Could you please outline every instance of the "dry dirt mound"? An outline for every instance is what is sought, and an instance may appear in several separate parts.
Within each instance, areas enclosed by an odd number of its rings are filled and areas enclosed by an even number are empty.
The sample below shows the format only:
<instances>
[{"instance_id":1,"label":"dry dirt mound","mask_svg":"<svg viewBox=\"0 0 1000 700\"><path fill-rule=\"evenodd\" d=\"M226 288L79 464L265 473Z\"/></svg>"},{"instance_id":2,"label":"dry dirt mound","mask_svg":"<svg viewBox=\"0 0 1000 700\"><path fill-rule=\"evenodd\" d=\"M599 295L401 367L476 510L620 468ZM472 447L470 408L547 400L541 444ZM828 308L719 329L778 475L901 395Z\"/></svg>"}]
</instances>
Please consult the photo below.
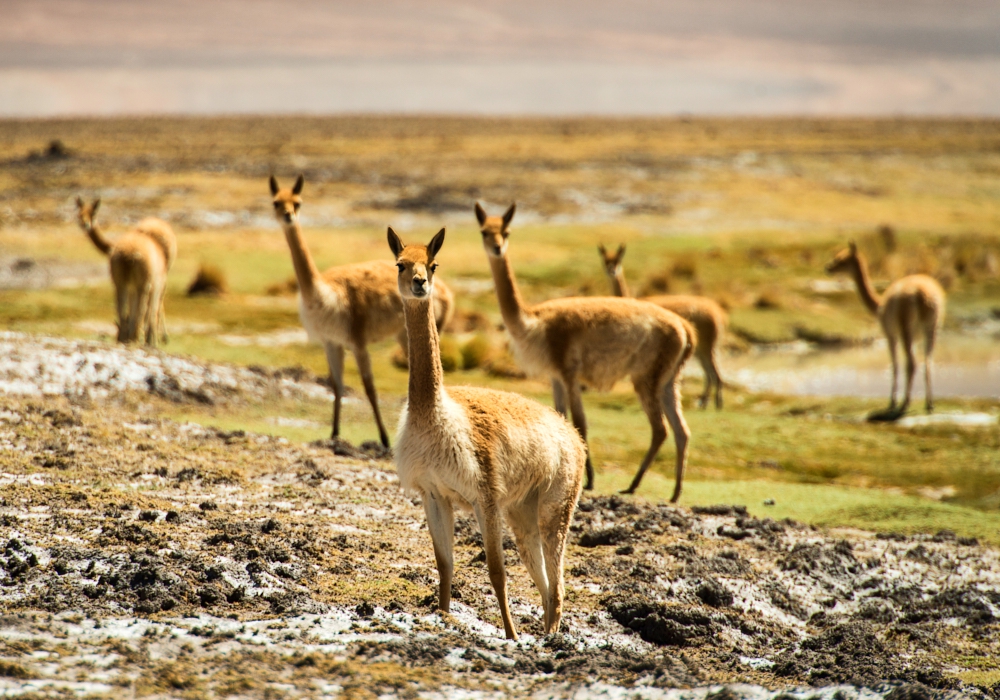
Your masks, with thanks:
<instances>
[{"instance_id":1,"label":"dry dirt mound","mask_svg":"<svg viewBox=\"0 0 1000 700\"><path fill-rule=\"evenodd\" d=\"M81 409L64 396L0 397L0 666L3 691L103 695L130 684L138 694L236 694L255 697L381 692L395 697L439 690L446 697L521 695L592 697L681 697L675 689L697 687L684 698L865 697L997 696L997 689L964 687L955 674L1000 654L1000 562L996 551L945 532L932 536L832 535L797 523L756 518L743 507L680 508L619 497L584 498L575 518L567 564L567 613L562 635L542 636L538 595L508 542L512 607L524 637L518 644L503 640L474 520L460 519L456 532L455 606L448 616L434 611L437 579L421 506L401 493L390 463L335 455L338 445L294 446L283 439L158 420L136 421L112 390L92 408ZM166 356L120 351L138 365ZM204 377L219 369L192 363Z\"/></svg>"}]
</instances>

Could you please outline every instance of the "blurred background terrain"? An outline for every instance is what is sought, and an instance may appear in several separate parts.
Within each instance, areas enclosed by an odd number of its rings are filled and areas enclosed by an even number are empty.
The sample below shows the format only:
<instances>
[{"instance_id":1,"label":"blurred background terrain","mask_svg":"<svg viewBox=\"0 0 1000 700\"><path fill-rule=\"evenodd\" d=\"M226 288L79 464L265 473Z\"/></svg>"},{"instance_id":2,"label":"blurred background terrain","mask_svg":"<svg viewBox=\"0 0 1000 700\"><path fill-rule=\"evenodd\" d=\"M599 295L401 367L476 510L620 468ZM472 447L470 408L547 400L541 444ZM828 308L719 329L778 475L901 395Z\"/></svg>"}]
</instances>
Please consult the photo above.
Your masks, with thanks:
<instances>
[{"instance_id":1,"label":"blurred background terrain","mask_svg":"<svg viewBox=\"0 0 1000 700\"><path fill-rule=\"evenodd\" d=\"M7 0L0 32L0 114L14 116L88 114L333 112L523 114L641 114L994 115L1000 113L1000 12L991 0L890 0L874 3L857 0L697 0L549 1L385 0L364 3L308 0L291 5L275 0L139 3L122 0Z\"/></svg>"}]
</instances>

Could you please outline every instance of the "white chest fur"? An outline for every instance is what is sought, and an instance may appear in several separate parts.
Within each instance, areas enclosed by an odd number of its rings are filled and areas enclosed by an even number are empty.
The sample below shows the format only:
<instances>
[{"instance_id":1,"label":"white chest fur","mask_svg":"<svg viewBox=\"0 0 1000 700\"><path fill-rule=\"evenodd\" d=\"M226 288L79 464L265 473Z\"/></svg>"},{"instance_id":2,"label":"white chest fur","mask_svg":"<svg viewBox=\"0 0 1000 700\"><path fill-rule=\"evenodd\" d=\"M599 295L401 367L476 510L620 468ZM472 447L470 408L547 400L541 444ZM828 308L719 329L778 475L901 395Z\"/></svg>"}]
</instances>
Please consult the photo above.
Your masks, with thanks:
<instances>
[{"instance_id":1,"label":"white chest fur","mask_svg":"<svg viewBox=\"0 0 1000 700\"><path fill-rule=\"evenodd\" d=\"M405 406L400 418L395 450L397 471L403 488L423 493L436 492L453 500L454 504L469 507L477 501L480 471L473 444L471 426L463 408L442 392L431 415L410 416L409 405Z\"/></svg>"}]
</instances>

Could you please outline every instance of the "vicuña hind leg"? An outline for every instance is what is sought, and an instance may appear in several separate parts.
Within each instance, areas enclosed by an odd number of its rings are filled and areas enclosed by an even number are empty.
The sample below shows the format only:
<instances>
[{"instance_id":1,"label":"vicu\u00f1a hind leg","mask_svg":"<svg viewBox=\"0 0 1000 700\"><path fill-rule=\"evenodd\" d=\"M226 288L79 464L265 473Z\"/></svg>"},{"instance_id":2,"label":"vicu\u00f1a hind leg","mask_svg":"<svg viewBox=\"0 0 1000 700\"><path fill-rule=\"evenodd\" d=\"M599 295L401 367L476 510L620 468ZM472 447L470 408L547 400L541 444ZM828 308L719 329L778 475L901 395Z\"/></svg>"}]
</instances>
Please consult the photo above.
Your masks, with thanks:
<instances>
[{"instance_id":1,"label":"vicu\u00f1a hind leg","mask_svg":"<svg viewBox=\"0 0 1000 700\"><path fill-rule=\"evenodd\" d=\"M568 396L569 405L572 422L583 440L587 449L586 468L586 480L583 488L587 490L593 489L594 481L594 473L587 435L587 422L583 407L581 387L574 376L563 378L562 383Z\"/></svg>"},{"instance_id":2,"label":"vicu\u00f1a hind leg","mask_svg":"<svg viewBox=\"0 0 1000 700\"><path fill-rule=\"evenodd\" d=\"M578 479L574 484L565 484L563 489L543 494L540 500L538 513L547 576L549 584L549 600L546 606L545 633L550 634L558 632L561 620L564 590L563 575L563 565L567 535L579 493L580 484Z\"/></svg>"},{"instance_id":3,"label":"vicu\u00f1a hind leg","mask_svg":"<svg viewBox=\"0 0 1000 700\"><path fill-rule=\"evenodd\" d=\"M714 351L709 357L709 367L711 371L712 380L715 390L715 408L718 410L723 408L722 385L721 376L719 372Z\"/></svg>"},{"instance_id":4,"label":"vicu\u00f1a hind leg","mask_svg":"<svg viewBox=\"0 0 1000 700\"><path fill-rule=\"evenodd\" d=\"M475 513L478 520L483 539L489 577L499 603L506 637L513 640L517 640L518 636L510 613L506 585L506 577L505 564L502 542L502 523L500 515L493 504L476 504Z\"/></svg>"},{"instance_id":5,"label":"vicu\u00f1a hind leg","mask_svg":"<svg viewBox=\"0 0 1000 700\"><path fill-rule=\"evenodd\" d=\"M675 375L673 379L664 386L662 396L663 406L667 421L673 431L676 450L675 487L671 500L672 504L677 502L681 493L683 478L685 470L687 447L690 437L690 431L683 416L679 377Z\"/></svg>"},{"instance_id":6,"label":"vicu\u00f1a hind leg","mask_svg":"<svg viewBox=\"0 0 1000 700\"><path fill-rule=\"evenodd\" d=\"M453 549L454 527L454 517L452 505L449 501L432 492L426 492L424 496L424 507L432 540L436 563L439 574L439 586L438 609L447 612L450 608L451 590L454 568Z\"/></svg>"},{"instance_id":7,"label":"vicu\u00f1a hind leg","mask_svg":"<svg viewBox=\"0 0 1000 700\"><path fill-rule=\"evenodd\" d=\"M703 370L704 376L704 389L698 401L698 406L701 410L706 408L714 383L715 372L712 366L712 359L710 355L698 353L697 358Z\"/></svg>"},{"instance_id":8,"label":"vicu\u00f1a hind leg","mask_svg":"<svg viewBox=\"0 0 1000 700\"><path fill-rule=\"evenodd\" d=\"M567 417L566 391L561 381L553 378L552 383L554 407L556 411L564 417Z\"/></svg>"},{"instance_id":9,"label":"vicu\u00f1a hind leg","mask_svg":"<svg viewBox=\"0 0 1000 700\"><path fill-rule=\"evenodd\" d=\"M382 420L380 413L376 389L374 383L370 358L366 348L360 347L354 350L356 360L363 382L367 397L372 407L379 432L381 443L386 448L390 447L389 437Z\"/></svg>"},{"instance_id":10,"label":"vicu\u00f1a hind leg","mask_svg":"<svg viewBox=\"0 0 1000 700\"><path fill-rule=\"evenodd\" d=\"M120 343L127 342L129 305L128 290L127 285L121 284L116 286L116 306L118 330L116 340Z\"/></svg>"},{"instance_id":11,"label":"vicu\u00f1a hind leg","mask_svg":"<svg viewBox=\"0 0 1000 700\"><path fill-rule=\"evenodd\" d=\"M887 333L887 341L891 359L892 377L889 411L895 410L896 406L898 387L898 362L897 339L895 333Z\"/></svg>"},{"instance_id":12,"label":"vicu\u00f1a hind leg","mask_svg":"<svg viewBox=\"0 0 1000 700\"><path fill-rule=\"evenodd\" d=\"M914 340L911 332L904 328L903 333L903 349L905 353L906 365L906 378L905 391L902 405L900 407L900 414L905 413L910 403L913 381L915 376L916 368L916 361L914 349Z\"/></svg>"},{"instance_id":13,"label":"vicu\u00f1a hind leg","mask_svg":"<svg viewBox=\"0 0 1000 700\"><path fill-rule=\"evenodd\" d=\"M925 407L927 413L932 413L934 404L932 386L932 367L933 361L932 357L936 338L936 328L932 327L926 332L925 343Z\"/></svg>"},{"instance_id":14,"label":"vicu\u00f1a hind leg","mask_svg":"<svg viewBox=\"0 0 1000 700\"><path fill-rule=\"evenodd\" d=\"M632 382L651 426L651 441L650 446L629 488L621 492L627 494L634 493L641 481L646 471L655 458L667 435L662 407L655 380L648 378Z\"/></svg>"},{"instance_id":15,"label":"vicu\u00f1a hind leg","mask_svg":"<svg viewBox=\"0 0 1000 700\"><path fill-rule=\"evenodd\" d=\"M539 526L539 501L537 491L526 500L510 509L507 514L508 522L514 535L520 556L541 595L547 625L550 615L549 581L547 576Z\"/></svg>"}]
</instances>

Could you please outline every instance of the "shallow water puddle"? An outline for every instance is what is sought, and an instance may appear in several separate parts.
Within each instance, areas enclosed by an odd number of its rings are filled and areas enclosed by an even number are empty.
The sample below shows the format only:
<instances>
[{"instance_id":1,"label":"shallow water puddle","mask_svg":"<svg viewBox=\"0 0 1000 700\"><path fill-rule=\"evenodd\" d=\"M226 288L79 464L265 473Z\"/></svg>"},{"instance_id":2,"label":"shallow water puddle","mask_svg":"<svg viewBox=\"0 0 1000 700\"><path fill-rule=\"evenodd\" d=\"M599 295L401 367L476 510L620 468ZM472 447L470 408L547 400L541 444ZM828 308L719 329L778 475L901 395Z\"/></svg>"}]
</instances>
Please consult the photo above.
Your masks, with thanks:
<instances>
[{"instance_id":1,"label":"shallow water puddle","mask_svg":"<svg viewBox=\"0 0 1000 700\"><path fill-rule=\"evenodd\" d=\"M727 359L721 369L724 377L753 391L806 396L846 396L870 398L888 398L892 379L890 359L885 341L879 341L870 346L832 351L819 351L800 341L772 347L760 347L745 355ZM1000 397L1000 348L992 339L946 336L939 344L933 368L933 388L936 397ZM924 398L922 349L918 354L918 365L913 387L913 400ZM904 358L900 353L900 397L905 383Z\"/></svg>"}]
</instances>

